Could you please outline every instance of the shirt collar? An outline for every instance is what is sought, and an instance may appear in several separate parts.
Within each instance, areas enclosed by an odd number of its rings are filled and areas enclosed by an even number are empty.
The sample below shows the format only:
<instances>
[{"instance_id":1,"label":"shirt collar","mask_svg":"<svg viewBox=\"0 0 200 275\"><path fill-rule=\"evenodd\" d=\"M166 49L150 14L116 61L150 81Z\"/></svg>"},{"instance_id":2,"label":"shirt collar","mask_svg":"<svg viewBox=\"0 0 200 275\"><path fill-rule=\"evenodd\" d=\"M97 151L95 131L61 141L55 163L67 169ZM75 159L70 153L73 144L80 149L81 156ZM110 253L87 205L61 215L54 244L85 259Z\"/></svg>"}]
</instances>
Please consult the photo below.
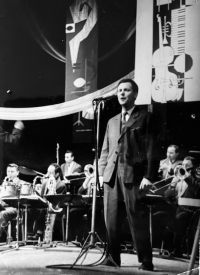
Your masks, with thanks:
<instances>
[{"instance_id":1,"label":"shirt collar","mask_svg":"<svg viewBox=\"0 0 200 275\"><path fill-rule=\"evenodd\" d=\"M73 167L72 166L74 162L73 160L70 164L68 164L69 167Z\"/></svg>"},{"instance_id":2,"label":"shirt collar","mask_svg":"<svg viewBox=\"0 0 200 275\"><path fill-rule=\"evenodd\" d=\"M19 178L17 177L13 179L13 182L16 184L18 184L19 180Z\"/></svg>"},{"instance_id":3,"label":"shirt collar","mask_svg":"<svg viewBox=\"0 0 200 275\"><path fill-rule=\"evenodd\" d=\"M122 110L122 115L126 112L127 112L129 117L131 116L133 109L134 111L135 106L134 106L129 110L128 111Z\"/></svg>"}]
</instances>

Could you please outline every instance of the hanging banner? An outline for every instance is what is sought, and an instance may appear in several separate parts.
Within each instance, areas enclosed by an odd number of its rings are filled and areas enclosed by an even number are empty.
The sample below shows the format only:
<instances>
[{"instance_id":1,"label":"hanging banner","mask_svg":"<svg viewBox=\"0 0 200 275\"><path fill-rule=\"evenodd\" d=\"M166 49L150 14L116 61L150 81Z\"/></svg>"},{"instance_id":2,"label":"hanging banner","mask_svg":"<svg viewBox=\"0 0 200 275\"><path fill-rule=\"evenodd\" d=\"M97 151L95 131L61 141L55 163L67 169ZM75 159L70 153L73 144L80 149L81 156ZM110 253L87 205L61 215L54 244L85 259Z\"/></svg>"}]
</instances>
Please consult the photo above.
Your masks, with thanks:
<instances>
[{"instance_id":1,"label":"hanging banner","mask_svg":"<svg viewBox=\"0 0 200 275\"><path fill-rule=\"evenodd\" d=\"M135 80L138 85L139 89L137 100L137 104L151 104L151 93L152 71L151 73L152 67L152 55L153 33L153 0L137 0L136 27L136 40L135 63Z\"/></svg>"},{"instance_id":2,"label":"hanging banner","mask_svg":"<svg viewBox=\"0 0 200 275\"><path fill-rule=\"evenodd\" d=\"M69 8L67 13L66 36L66 67L65 90L65 101L69 101L83 96L92 92L96 91L97 87L97 69L98 47L98 39L97 16L97 4L95 0L75 0Z\"/></svg>"},{"instance_id":3,"label":"hanging banner","mask_svg":"<svg viewBox=\"0 0 200 275\"><path fill-rule=\"evenodd\" d=\"M177 0L173 1L161 0L141 0L137 2L136 53L136 62L135 66L136 76L136 80L140 87L140 91L138 101L139 104L145 104L158 103L200 101L200 38L199 34L200 30L200 1L190 0ZM145 44L149 47L141 47Z\"/></svg>"},{"instance_id":4,"label":"hanging banner","mask_svg":"<svg viewBox=\"0 0 200 275\"><path fill-rule=\"evenodd\" d=\"M97 4L95 0L74 0L67 13L66 36L66 65L65 88L65 101L70 101L79 98L96 91L97 87L97 79L98 45L97 8ZM93 126L93 121L87 122L80 121L81 116L79 112L78 117L74 114L74 120L73 135L73 141L82 140L84 136L86 140L90 140Z\"/></svg>"}]
</instances>

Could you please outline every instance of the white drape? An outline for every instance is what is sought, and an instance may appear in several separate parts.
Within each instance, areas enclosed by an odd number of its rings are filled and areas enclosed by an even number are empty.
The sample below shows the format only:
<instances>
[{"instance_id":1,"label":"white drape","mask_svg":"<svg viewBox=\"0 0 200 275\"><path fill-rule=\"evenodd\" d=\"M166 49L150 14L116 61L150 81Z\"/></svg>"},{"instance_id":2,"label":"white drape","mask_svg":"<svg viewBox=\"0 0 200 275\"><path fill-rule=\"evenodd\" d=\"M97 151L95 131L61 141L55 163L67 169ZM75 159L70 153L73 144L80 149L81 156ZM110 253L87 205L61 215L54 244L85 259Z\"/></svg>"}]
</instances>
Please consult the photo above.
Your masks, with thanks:
<instances>
[{"instance_id":1,"label":"white drape","mask_svg":"<svg viewBox=\"0 0 200 275\"><path fill-rule=\"evenodd\" d=\"M0 108L0 120L37 120L54 118L63 116L83 111L92 107L92 102L94 98L100 97L104 97L114 95L116 92L117 85L119 80L110 85L91 94L86 95L74 100L58 104L47 106L42 107L24 108ZM122 78L129 78L134 79L134 70L127 75Z\"/></svg>"}]
</instances>

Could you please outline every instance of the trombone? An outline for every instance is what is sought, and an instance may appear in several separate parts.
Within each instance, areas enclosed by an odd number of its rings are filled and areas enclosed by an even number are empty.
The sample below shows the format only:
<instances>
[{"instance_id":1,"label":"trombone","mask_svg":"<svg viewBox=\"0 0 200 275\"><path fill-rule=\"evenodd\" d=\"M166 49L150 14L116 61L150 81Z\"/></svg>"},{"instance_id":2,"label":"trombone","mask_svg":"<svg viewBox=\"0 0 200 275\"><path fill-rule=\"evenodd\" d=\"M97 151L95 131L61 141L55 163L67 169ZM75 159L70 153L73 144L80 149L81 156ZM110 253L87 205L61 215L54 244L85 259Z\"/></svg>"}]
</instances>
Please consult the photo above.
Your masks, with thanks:
<instances>
[{"instance_id":1,"label":"trombone","mask_svg":"<svg viewBox=\"0 0 200 275\"><path fill-rule=\"evenodd\" d=\"M186 178L190 175L189 170L190 170L194 167L187 168L187 170L184 166L180 165L177 165L174 169L174 175L171 176L167 178L161 180L152 184L152 189L150 190L152 193L156 193L155 192L160 190L170 185L171 183L170 181L170 183L163 186L159 188L156 188L156 186L154 186L169 179L172 179L176 177L177 178L180 180L184 180Z\"/></svg>"},{"instance_id":2,"label":"trombone","mask_svg":"<svg viewBox=\"0 0 200 275\"><path fill-rule=\"evenodd\" d=\"M87 164L84 168L84 172L75 174L74 175L75 176L77 176L77 179L76 177L69 180L67 177L68 177L68 176L64 176L64 179L71 182L72 181L78 180L81 179L90 178L94 177L95 171L95 167L91 164ZM85 177L80 177L81 175L85 175ZM71 176L73 175L73 174L72 175L68 175Z\"/></svg>"}]
</instances>

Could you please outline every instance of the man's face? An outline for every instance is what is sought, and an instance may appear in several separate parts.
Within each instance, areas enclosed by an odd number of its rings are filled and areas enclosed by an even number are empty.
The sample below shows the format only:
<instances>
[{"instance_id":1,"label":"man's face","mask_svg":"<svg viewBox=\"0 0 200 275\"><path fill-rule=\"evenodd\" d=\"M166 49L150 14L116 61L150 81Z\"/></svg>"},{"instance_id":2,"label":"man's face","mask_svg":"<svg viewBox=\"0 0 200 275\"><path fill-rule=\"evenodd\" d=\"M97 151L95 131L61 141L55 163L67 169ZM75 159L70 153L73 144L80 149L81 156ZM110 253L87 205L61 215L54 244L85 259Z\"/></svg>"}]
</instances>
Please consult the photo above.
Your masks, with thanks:
<instances>
[{"instance_id":1,"label":"man's face","mask_svg":"<svg viewBox=\"0 0 200 275\"><path fill-rule=\"evenodd\" d=\"M167 159L168 157L171 161L175 161L177 159L178 155L178 152L177 154L174 147L168 147L167 152Z\"/></svg>"},{"instance_id":2,"label":"man's face","mask_svg":"<svg viewBox=\"0 0 200 275\"><path fill-rule=\"evenodd\" d=\"M51 165L50 165L47 170L48 177L49 176L53 176L55 179L55 167Z\"/></svg>"},{"instance_id":3,"label":"man's face","mask_svg":"<svg viewBox=\"0 0 200 275\"><path fill-rule=\"evenodd\" d=\"M193 164L192 164L191 160L183 160L182 165L186 170L189 169L190 171L190 168L193 168Z\"/></svg>"},{"instance_id":4,"label":"man's face","mask_svg":"<svg viewBox=\"0 0 200 275\"><path fill-rule=\"evenodd\" d=\"M73 161L74 157L74 155L73 157L71 153L66 153L65 156L65 161L68 165L69 164Z\"/></svg>"},{"instance_id":5,"label":"man's face","mask_svg":"<svg viewBox=\"0 0 200 275\"><path fill-rule=\"evenodd\" d=\"M10 180L14 180L17 176L18 177L19 172L17 168L15 167L7 167L7 176Z\"/></svg>"},{"instance_id":6,"label":"man's face","mask_svg":"<svg viewBox=\"0 0 200 275\"><path fill-rule=\"evenodd\" d=\"M50 165L47 170L47 173L49 177L52 176L57 180L59 177L59 173L55 173L55 167L51 165Z\"/></svg>"},{"instance_id":7,"label":"man's face","mask_svg":"<svg viewBox=\"0 0 200 275\"><path fill-rule=\"evenodd\" d=\"M118 86L117 95L119 103L119 104L127 110L131 109L134 105L135 100L137 95L134 93L133 88L131 83L127 82L126 83L122 83Z\"/></svg>"}]
</instances>

